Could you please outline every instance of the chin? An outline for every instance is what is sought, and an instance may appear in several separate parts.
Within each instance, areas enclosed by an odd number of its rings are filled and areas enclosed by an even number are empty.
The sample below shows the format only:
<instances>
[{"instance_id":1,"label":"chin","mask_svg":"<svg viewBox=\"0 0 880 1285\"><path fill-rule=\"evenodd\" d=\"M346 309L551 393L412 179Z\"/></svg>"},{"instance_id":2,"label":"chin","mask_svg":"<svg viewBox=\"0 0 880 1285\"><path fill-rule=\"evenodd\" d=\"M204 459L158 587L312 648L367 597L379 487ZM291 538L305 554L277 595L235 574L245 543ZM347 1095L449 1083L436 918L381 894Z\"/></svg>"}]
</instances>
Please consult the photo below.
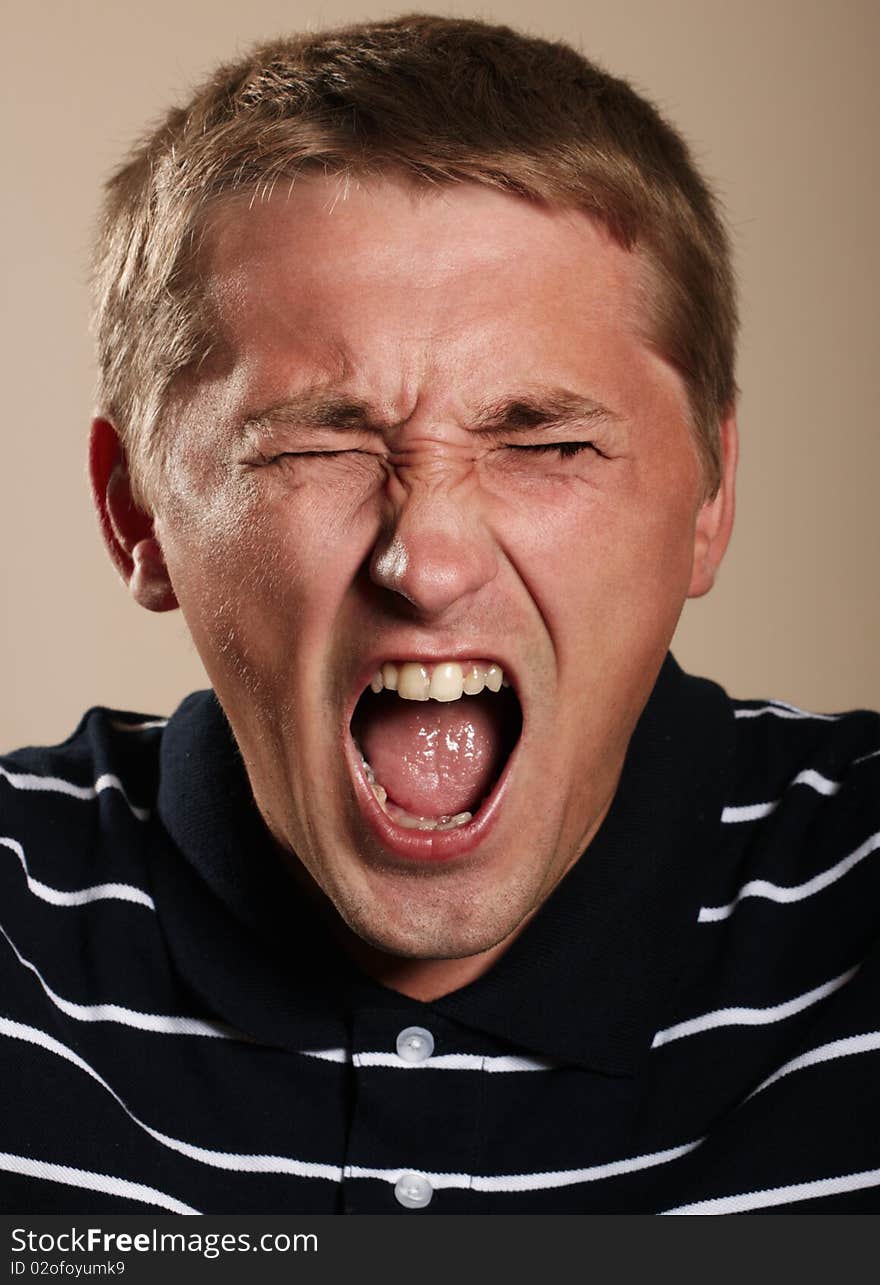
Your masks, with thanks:
<instances>
[{"instance_id":1,"label":"chin","mask_svg":"<svg viewBox=\"0 0 880 1285\"><path fill-rule=\"evenodd\" d=\"M349 888L337 889L329 896L334 910L357 940L374 951L412 961L457 960L480 955L515 937L543 898L532 880L509 877L494 883L483 870L473 869L455 872L453 879L422 878L417 875L385 872L364 881L359 879L356 893Z\"/></svg>"}]
</instances>

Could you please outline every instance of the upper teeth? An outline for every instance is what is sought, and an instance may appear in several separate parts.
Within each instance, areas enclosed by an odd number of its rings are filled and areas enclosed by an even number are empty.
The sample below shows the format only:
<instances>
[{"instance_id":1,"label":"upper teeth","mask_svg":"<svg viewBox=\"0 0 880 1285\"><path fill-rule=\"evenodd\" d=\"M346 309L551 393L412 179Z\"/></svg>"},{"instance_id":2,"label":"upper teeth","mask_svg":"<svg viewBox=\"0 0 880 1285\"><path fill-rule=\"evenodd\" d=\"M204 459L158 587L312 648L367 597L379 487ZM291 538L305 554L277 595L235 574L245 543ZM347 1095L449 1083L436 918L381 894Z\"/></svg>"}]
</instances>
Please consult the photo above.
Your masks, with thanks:
<instances>
[{"instance_id":1,"label":"upper teeth","mask_svg":"<svg viewBox=\"0 0 880 1285\"><path fill-rule=\"evenodd\" d=\"M393 662L385 662L372 678L370 685L376 694L385 689L394 691L405 700L425 701L431 699L443 702L457 701L463 694L476 695L486 688L497 693L502 686L510 686L501 667L493 662L486 664L449 661L426 665L415 662L407 662L399 665Z\"/></svg>"}]
</instances>

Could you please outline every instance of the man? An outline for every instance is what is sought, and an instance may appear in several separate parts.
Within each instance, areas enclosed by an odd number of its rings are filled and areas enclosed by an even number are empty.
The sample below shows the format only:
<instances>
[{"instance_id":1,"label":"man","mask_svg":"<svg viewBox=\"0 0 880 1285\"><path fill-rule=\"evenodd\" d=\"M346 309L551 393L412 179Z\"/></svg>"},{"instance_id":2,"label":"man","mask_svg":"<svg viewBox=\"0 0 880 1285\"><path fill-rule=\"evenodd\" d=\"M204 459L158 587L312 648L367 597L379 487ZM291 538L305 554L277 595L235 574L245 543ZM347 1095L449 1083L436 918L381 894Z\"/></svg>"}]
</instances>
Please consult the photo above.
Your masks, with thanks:
<instances>
[{"instance_id":1,"label":"man","mask_svg":"<svg viewBox=\"0 0 880 1285\"><path fill-rule=\"evenodd\" d=\"M61 748L12 754L1 769L7 952L2 1178L5 1208L35 1211L316 1212L726 1212L762 1208L838 1212L878 1207L875 857L880 720L870 713L813 716L773 702L734 703L714 684L682 675L667 650L685 599L709 591L732 530L736 457L733 288L727 243L713 200L680 139L646 102L567 48L474 22L417 16L276 42L223 69L141 145L109 184L95 273L101 386L89 461L107 548L138 603L153 611L181 608L212 683L166 721L95 709Z\"/></svg>"}]
</instances>

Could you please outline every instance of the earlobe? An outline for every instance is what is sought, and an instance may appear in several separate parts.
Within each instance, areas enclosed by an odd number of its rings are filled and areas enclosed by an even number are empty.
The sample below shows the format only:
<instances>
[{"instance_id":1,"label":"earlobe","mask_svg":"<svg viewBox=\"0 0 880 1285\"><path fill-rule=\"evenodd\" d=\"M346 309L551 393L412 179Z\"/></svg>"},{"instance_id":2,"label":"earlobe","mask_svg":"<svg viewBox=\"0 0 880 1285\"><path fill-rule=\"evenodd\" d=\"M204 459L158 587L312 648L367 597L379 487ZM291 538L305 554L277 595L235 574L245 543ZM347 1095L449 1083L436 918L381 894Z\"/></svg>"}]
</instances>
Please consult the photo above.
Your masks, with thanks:
<instances>
[{"instance_id":1,"label":"earlobe","mask_svg":"<svg viewBox=\"0 0 880 1285\"><path fill-rule=\"evenodd\" d=\"M178 606L161 548L154 534L152 516L137 506L132 495L125 452L117 432L109 421L99 418L92 422L89 455L89 470L93 497L105 543L116 567L137 602L150 611L168 611Z\"/></svg>"},{"instance_id":2,"label":"earlobe","mask_svg":"<svg viewBox=\"0 0 880 1285\"><path fill-rule=\"evenodd\" d=\"M731 536L735 512L735 482L738 453L738 438L735 414L732 410L720 425L722 456L722 473L720 485L715 495L704 503L698 514L695 528L692 576L687 597L692 598L703 596L713 587L717 573Z\"/></svg>"},{"instance_id":3,"label":"earlobe","mask_svg":"<svg viewBox=\"0 0 880 1285\"><path fill-rule=\"evenodd\" d=\"M131 553L133 568L128 582L130 591L137 602L146 609L157 612L172 610L178 606L170 581L162 552L158 542L153 536L139 540L134 546Z\"/></svg>"}]
</instances>

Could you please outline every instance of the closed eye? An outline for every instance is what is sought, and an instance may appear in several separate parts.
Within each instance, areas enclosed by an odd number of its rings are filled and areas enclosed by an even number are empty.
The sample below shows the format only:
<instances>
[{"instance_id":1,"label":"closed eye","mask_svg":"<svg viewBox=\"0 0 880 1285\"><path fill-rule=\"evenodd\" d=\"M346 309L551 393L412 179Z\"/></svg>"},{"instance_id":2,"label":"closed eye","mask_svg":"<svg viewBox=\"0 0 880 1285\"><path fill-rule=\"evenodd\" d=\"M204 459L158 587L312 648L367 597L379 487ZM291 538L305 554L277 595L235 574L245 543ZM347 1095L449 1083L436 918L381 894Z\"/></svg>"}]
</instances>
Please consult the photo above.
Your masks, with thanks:
<instances>
[{"instance_id":1,"label":"closed eye","mask_svg":"<svg viewBox=\"0 0 880 1285\"><path fill-rule=\"evenodd\" d=\"M268 462L287 459L320 458L333 458L345 455L373 456L375 453L371 451L366 451L359 448L341 448L343 449L325 450L327 449L315 450L291 451L282 452L271 457Z\"/></svg>"},{"instance_id":2,"label":"closed eye","mask_svg":"<svg viewBox=\"0 0 880 1285\"><path fill-rule=\"evenodd\" d=\"M536 453L543 453L558 452L560 459L570 458L577 455L586 450L592 450L598 454L602 454L594 443L589 441L566 441L562 442L533 444L508 443L508 449Z\"/></svg>"}]
</instances>

